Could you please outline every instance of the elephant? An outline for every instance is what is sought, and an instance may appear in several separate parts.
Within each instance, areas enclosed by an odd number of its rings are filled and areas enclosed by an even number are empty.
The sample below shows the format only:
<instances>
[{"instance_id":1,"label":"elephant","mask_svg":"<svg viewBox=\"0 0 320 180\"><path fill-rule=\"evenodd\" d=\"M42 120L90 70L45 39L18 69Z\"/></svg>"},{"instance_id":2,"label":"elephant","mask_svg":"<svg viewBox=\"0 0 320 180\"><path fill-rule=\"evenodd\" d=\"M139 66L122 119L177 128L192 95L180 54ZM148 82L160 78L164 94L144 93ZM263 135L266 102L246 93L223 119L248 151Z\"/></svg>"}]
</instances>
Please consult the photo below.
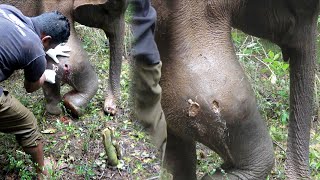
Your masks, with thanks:
<instances>
[{"instance_id":1,"label":"elephant","mask_svg":"<svg viewBox=\"0 0 320 180\"><path fill-rule=\"evenodd\" d=\"M163 64L161 83L163 91L161 103L166 117L168 132L167 144L164 160L164 166L173 177L173 179L196 179L196 142L202 143L217 153L225 162L221 165L225 172L216 172L213 176L206 175L201 179L266 179L274 164L274 156L272 140L258 110L257 105L252 88L246 76L237 59L231 38L231 29L236 28L248 34L266 39L278 45L282 51L284 60L289 61L290 71L290 111L285 169L287 179L310 179L309 160L309 149L310 127L313 105L314 78L315 72L317 19L319 8L319 0L304 1L298 0L218 0L204 1L196 0L192 1L184 0L151 0L158 14L155 37Z\"/></svg>"},{"instance_id":2,"label":"elephant","mask_svg":"<svg viewBox=\"0 0 320 180\"><path fill-rule=\"evenodd\" d=\"M125 14L128 4L127 0L85 0L75 0L74 7L74 20L86 26L102 29L105 33L109 40L110 56L109 79L107 88L106 88L104 105L103 109L106 114L115 115L118 110L117 104L119 103L120 95L120 76L122 63L122 59L124 54L124 45L125 23Z\"/></svg>"},{"instance_id":3,"label":"elephant","mask_svg":"<svg viewBox=\"0 0 320 180\"><path fill-rule=\"evenodd\" d=\"M43 87L43 91L46 101L46 111L52 114L57 115L61 114L62 110L58 105L61 100L60 89L62 82L70 85L73 89L62 97L65 108L69 109L74 117L79 117L84 113L84 109L96 93L98 89L98 78L93 68L88 60L88 55L84 50L78 37L74 27L74 22L77 21L86 25L94 26L104 30L110 42L110 76L105 99L104 111L115 116L117 105L117 101L120 95L120 76L123 51L124 23L124 11L126 7L124 2L121 6L115 6L121 1L79 0L67 0L63 1L55 0L29 0L25 1L13 0L0 0L0 3L4 3L14 5L26 15L31 16L35 16L45 11L58 10L64 14L69 19L70 25L70 36L66 45L71 47L70 57L57 57L61 63L57 64L47 55L47 68L51 69L55 67L57 71L56 80L55 84L46 83ZM100 18L93 17L89 15L95 15L94 12L100 12Z\"/></svg>"}]
</instances>

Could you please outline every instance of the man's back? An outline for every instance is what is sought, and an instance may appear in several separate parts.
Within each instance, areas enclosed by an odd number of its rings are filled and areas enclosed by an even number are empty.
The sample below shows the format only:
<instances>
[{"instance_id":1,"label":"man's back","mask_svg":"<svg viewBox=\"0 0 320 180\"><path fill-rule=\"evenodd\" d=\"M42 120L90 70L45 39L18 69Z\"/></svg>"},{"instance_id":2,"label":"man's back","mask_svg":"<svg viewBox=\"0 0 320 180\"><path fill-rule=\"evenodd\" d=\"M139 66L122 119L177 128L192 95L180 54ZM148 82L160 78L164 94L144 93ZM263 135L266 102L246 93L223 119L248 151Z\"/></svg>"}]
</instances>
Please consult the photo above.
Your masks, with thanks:
<instances>
[{"instance_id":1,"label":"man's back","mask_svg":"<svg viewBox=\"0 0 320 180\"><path fill-rule=\"evenodd\" d=\"M14 70L19 69L36 69L36 66L40 68L41 73L43 72L46 62L44 57L45 55L41 41L40 36L40 32L34 25L30 18L26 17L17 9L12 6L4 5L0 5L0 66L0 82L8 78L12 74ZM25 76L32 81L37 79L33 79L32 75L28 76L29 75ZM31 63L37 59L38 63ZM33 68L30 66L35 66Z\"/></svg>"}]
</instances>

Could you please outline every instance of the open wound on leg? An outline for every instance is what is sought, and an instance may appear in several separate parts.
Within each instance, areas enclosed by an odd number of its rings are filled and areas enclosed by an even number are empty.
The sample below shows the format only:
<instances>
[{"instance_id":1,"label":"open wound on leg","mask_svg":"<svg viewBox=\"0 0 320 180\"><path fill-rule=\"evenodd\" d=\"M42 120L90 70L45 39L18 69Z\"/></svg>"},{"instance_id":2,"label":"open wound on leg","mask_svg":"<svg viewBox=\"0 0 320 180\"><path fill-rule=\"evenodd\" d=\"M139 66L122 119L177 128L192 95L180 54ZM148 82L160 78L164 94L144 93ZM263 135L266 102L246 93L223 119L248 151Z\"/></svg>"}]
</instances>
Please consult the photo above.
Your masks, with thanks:
<instances>
[{"instance_id":1,"label":"open wound on leg","mask_svg":"<svg viewBox=\"0 0 320 180\"><path fill-rule=\"evenodd\" d=\"M188 99L189 106L188 115L190 117L194 117L199 113L200 109L200 105L196 102L190 99Z\"/></svg>"}]
</instances>

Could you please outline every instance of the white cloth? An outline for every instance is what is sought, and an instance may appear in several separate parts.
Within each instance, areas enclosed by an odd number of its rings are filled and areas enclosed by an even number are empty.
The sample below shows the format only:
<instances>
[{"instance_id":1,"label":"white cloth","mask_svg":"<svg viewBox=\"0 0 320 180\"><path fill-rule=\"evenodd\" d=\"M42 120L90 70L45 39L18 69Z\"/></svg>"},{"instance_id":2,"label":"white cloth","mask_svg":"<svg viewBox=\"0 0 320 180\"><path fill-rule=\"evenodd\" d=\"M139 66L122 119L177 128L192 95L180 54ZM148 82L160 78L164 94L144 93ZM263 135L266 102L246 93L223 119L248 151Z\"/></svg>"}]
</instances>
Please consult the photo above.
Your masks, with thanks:
<instances>
[{"instance_id":1,"label":"white cloth","mask_svg":"<svg viewBox=\"0 0 320 180\"><path fill-rule=\"evenodd\" d=\"M50 69L46 69L44 72L45 77L45 81L53 84L55 83L55 79L56 73L55 71Z\"/></svg>"}]
</instances>

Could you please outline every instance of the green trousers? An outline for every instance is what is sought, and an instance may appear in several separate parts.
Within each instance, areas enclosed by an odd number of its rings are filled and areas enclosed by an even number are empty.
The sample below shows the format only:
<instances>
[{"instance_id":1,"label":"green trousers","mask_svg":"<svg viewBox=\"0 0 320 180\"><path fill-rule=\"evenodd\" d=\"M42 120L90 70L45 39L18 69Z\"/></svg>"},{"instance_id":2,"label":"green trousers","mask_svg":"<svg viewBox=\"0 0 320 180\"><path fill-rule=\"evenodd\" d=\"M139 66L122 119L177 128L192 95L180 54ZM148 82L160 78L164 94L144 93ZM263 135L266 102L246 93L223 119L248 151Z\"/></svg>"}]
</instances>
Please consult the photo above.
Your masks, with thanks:
<instances>
[{"instance_id":1,"label":"green trousers","mask_svg":"<svg viewBox=\"0 0 320 180\"><path fill-rule=\"evenodd\" d=\"M0 132L14 134L18 143L23 147L32 147L37 146L37 140L41 140L42 136L38 130L37 121L33 114L6 90L4 90L0 98Z\"/></svg>"},{"instance_id":2,"label":"green trousers","mask_svg":"<svg viewBox=\"0 0 320 180\"><path fill-rule=\"evenodd\" d=\"M162 63L150 65L136 59L133 72L134 74L133 88L134 100L134 111L137 119L141 121L145 126L151 135L152 140L155 146L160 149L164 150L166 142L167 134L166 123L164 114L161 105L161 94L162 90L159 84L160 79L161 75L161 71Z\"/></svg>"}]
</instances>

